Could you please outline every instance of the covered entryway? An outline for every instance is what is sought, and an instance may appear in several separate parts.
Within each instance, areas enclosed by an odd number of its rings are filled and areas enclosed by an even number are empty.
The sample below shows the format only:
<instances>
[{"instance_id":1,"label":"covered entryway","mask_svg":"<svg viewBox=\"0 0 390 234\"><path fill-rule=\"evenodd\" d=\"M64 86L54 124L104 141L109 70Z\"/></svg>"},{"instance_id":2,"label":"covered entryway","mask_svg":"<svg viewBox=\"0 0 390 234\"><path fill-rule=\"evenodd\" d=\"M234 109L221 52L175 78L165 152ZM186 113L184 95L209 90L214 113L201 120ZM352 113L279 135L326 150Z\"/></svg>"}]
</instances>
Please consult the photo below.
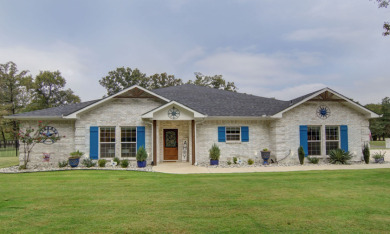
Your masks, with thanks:
<instances>
[{"instance_id":1,"label":"covered entryway","mask_svg":"<svg viewBox=\"0 0 390 234\"><path fill-rule=\"evenodd\" d=\"M178 129L164 129L163 132L163 142L164 142L163 146L164 148L163 153L164 161L176 161L179 159L178 156Z\"/></svg>"},{"instance_id":2,"label":"covered entryway","mask_svg":"<svg viewBox=\"0 0 390 234\"><path fill-rule=\"evenodd\" d=\"M163 162L175 162L195 164L196 160L195 158L196 136L196 121L202 121L206 116L183 105L174 101L170 102L142 115L143 120L152 121L152 129L153 161L154 165Z\"/></svg>"}]
</instances>

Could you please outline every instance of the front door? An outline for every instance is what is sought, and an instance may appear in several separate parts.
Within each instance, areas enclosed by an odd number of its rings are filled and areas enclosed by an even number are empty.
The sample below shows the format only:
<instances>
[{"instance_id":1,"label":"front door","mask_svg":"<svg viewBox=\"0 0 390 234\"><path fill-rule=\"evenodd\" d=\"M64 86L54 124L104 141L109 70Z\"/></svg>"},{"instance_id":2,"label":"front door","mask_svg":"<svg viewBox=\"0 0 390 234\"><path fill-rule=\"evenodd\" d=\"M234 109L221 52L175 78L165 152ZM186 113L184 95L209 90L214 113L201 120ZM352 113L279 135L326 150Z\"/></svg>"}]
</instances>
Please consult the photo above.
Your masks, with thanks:
<instances>
[{"instance_id":1,"label":"front door","mask_svg":"<svg viewBox=\"0 0 390 234\"><path fill-rule=\"evenodd\" d=\"M176 129L164 129L164 160L178 160L178 130Z\"/></svg>"}]
</instances>

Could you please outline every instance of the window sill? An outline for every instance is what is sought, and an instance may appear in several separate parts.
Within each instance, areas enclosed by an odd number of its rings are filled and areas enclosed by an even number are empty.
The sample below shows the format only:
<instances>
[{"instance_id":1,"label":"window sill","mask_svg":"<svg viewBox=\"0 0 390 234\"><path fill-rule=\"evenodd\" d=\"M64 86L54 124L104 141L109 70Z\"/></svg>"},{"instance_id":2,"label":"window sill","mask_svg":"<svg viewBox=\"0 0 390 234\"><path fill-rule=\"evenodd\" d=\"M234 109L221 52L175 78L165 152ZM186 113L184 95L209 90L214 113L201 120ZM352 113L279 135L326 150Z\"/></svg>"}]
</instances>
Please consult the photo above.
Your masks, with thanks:
<instances>
[{"instance_id":1,"label":"window sill","mask_svg":"<svg viewBox=\"0 0 390 234\"><path fill-rule=\"evenodd\" d=\"M226 144L241 144L241 141L226 141Z\"/></svg>"}]
</instances>

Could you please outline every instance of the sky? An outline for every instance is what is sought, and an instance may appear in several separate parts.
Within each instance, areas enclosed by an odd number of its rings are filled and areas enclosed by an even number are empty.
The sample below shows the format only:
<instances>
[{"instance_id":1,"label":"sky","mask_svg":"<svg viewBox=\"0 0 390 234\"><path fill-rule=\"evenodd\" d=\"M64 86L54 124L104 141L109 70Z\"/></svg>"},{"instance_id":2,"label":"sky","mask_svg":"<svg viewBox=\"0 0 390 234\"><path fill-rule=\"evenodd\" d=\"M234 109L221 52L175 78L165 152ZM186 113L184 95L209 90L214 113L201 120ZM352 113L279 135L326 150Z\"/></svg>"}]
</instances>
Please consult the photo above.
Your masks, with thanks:
<instances>
[{"instance_id":1,"label":"sky","mask_svg":"<svg viewBox=\"0 0 390 234\"><path fill-rule=\"evenodd\" d=\"M67 88L71 88L84 101L101 98L106 90L99 84L99 80L118 67L137 68L148 75L165 72L187 81L195 78L194 72L200 72L206 75L223 75L225 80L235 82L239 92L288 100L325 87L329 87L362 104L377 103L390 94L389 60L390 56L390 37L382 36L384 21L390 21L390 9L378 8L374 1L364 0L278 0L145 0L135 1L69 0L65 1L43 0L0 0L0 63L15 62L20 70L29 70L33 76L44 70L54 71L59 70L67 81Z\"/></svg>"}]
</instances>

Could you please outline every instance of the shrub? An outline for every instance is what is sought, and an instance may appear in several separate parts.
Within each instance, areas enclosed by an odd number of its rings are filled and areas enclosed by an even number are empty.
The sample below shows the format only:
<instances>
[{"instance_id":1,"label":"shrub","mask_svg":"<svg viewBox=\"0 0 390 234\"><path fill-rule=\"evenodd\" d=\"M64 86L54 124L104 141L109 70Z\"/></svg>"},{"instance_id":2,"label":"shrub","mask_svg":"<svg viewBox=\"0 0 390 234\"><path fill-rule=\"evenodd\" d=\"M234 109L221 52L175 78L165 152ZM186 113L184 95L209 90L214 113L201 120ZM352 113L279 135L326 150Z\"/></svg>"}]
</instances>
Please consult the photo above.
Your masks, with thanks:
<instances>
[{"instance_id":1,"label":"shrub","mask_svg":"<svg viewBox=\"0 0 390 234\"><path fill-rule=\"evenodd\" d=\"M123 160L120 162L121 167L123 168L127 168L129 164L129 160L127 159Z\"/></svg>"},{"instance_id":2,"label":"shrub","mask_svg":"<svg viewBox=\"0 0 390 234\"><path fill-rule=\"evenodd\" d=\"M27 166L25 165L21 165L20 167L19 165L19 170L23 170L27 169Z\"/></svg>"},{"instance_id":3,"label":"shrub","mask_svg":"<svg viewBox=\"0 0 390 234\"><path fill-rule=\"evenodd\" d=\"M120 159L116 157L112 160L115 162L116 162L117 166L120 165Z\"/></svg>"},{"instance_id":4,"label":"shrub","mask_svg":"<svg viewBox=\"0 0 390 234\"><path fill-rule=\"evenodd\" d=\"M146 161L147 157L147 153L144 147L142 146L140 147L139 148L136 155L136 160L139 161Z\"/></svg>"},{"instance_id":5,"label":"shrub","mask_svg":"<svg viewBox=\"0 0 390 234\"><path fill-rule=\"evenodd\" d=\"M362 152L364 159L365 163L368 164L369 164L370 151L368 143L365 143L362 148Z\"/></svg>"},{"instance_id":6,"label":"shrub","mask_svg":"<svg viewBox=\"0 0 390 234\"><path fill-rule=\"evenodd\" d=\"M313 164L318 164L319 162L319 158L315 157L307 157L308 161Z\"/></svg>"},{"instance_id":7,"label":"shrub","mask_svg":"<svg viewBox=\"0 0 390 234\"><path fill-rule=\"evenodd\" d=\"M252 165L254 162L254 160L250 159L248 159L248 165Z\"/></svg>"},{"instance_id":8,"label":"shrub","mask_svg":"<svg viewBox=\"0 0 390 234\"><path fill-rule=\"evenodd\" d=\"M237 164L237 160L238 161L237 157L233 157L233 163L236 164Z\"/></svg>"},{"instance_id":9,"label":"shrub","mask_svg":"<svg viewBox=\"0 0 390 234\"><path fill-rule=\"evenodd\" d=\"M304 163L305 154L304 150L302 146L301 145L298 149L298 153L300 164L303 165Z\"/></svg>"},{"instance_id":10,"label":"shrub","mask_svg":"<svg viewBox=\"0 0 390 234\"><path fill-rule=\"evenodd\" d=\"M98 162L99 167L105 167L107 160L105 159L99 159Z\"/></svg>"},{"instance_id":11,"label":"shrub","mask_svg":"<svg viewBox=\"0 0 390 234\"><path fill-rule=\"evenodd\" d=\"M353 157L351 153L348 150L347 152L341 149L334 149L329 152L329 159L330 163L335 164L348 164L348 161Z\"/></svg>"},{"instance_id":12,"label":"shrub","mask_svg":"<svg viewBox=\"0 0 390 234\"><path fill-rule=\"evenodd\" d=\"M264 148L263 151L266 152L268 151L268 148Z\"/></svg>"},{"instance_id":13,"label":"shrub","mask_svg":"<svg viewBox=\"0 0 390 234\"><path fill-rule=\"evenodd\" d=\"M64 160L65 161L60 161L58 162L58 166L61 168L66 167L68 165L68 161Z\"/></svg>"},{"instance_id":14,"label":"shrub","mask_svg":"<svg viewBox=\"0 0 390 234\"><path fill-rule=\"evenodd\" d=\"M82 161L82 165L83 165L89 168L95 166L96 164L96 162L93 162L92 159L85 159Z\"/></svg>"},{"instance_id":15,"label":"shrub","mask_svg":"<svg viewBox=\"0 0 390 234\"><path fill-rule=\"evenodd\" d=\"M227 161L227 164L230 165L233 163L231 161Z\"/></svg>"},{"instance_id":16,"label":"shrub","mask_svg":"<svg viewBox=\"0 0 390 234\"><path fill-rule=\"evenodd\" d=\"M214 143L209 151L209 156L211 160L219 160L220 156L220 150L218 146Z\"/></svg>"}]
</instances>

